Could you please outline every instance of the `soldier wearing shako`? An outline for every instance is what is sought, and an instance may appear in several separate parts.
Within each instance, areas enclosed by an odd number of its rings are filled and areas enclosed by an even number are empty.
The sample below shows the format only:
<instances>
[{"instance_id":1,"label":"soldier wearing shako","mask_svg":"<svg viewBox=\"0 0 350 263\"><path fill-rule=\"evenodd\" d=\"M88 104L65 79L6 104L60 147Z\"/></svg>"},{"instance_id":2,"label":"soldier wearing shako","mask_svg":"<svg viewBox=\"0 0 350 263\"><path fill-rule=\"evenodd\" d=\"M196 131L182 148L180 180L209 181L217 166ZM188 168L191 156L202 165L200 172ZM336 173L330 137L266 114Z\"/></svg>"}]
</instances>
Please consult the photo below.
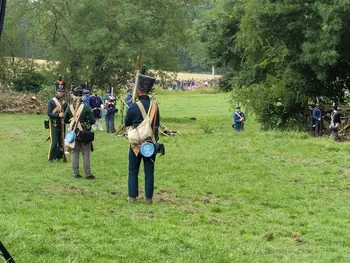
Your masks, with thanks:
<instances>
[{"instance_id":1,"label":"soldier wearing shako","mask_svg":"<svg viewBox=\"0 0 350 263\"><path fill-rule=\"evenodd\" d=\"M92 175L90 165L90 153L92 150L92 142L94 139L94 134L91 130L91 127L96 121L95 117L89 106L82 102L82 96L83 90L80 86L73 89L73 102L66 110L64 116L64 123L70 123L70 131L74 131L76 135L74 146L72 152L72 164L73 176L76 178L82 178L79 172L79 156L81 151L83 157L83 165L86 178L90 180L96 179L96 177Z\"/></svg>"},{"instance_id":2,"label":"soldier wearing shako","mask_svg":"<svg viewBox=\"0 0 350 263\"><path fill-rule=\"evenodd\" d=\"M139 126L148 115L152 124L151 126L152 140L154 145L158 140L158 129L160 122L159 108L156 103L152 103L148 95L154 85L155 79L147 75L140 74L138 80L136 94L139 101L135 103L132 103L127 112L124 122L125 126L135 128ZM145 204L152 204L153 193L154 189L154 168L156 156L156 151L148 156L142 153L142 142L131 144L129 151L129 161L128 184L128 202L135 202L139 194L138 189L138 174L141 162L143 159L145 176Z\"/></svg>"},{"instance_id":3,"label":"soldier wearing shako","mask_svg":"<svg viewBox=\"0 0 350 263\"><path fill-rule=\"evenodd\" d=\"M65 89L65 81L64 81L62 76L59 76L57 81L55 83L56 90L61 89Z\"/></svg>"},{"instance_id":4,"label":"soldier wearing shako","mask_svg":"<svg viewBox=\"0 0 350 263\"><path fill-rule=\"evenodd\" d=\"M241 110L241 108L240 106L236 106L236 110L233 115L234 124L233 127L234 127L236 131L244 131L244 123L246 119L246 118L244 114Z\"/></svg>"},{"instance_id":5,"label":"soldier wearing shako","mask_svg":"<svg viewBox=\"0 0 350 263\"><path fill-rule=\"evenodd\" d=\"M64 139L65 126L63 122L64 113L67 107L67 103L64 100L65 95L65 91L61 85L56 91L56 96L48 101L48 106L49 128L50 134L50 138L51 142L48 155L48 162L51 163L55 160L59 160L63 158L64 152L63 137Z\"/></svg>"}]
</instances>

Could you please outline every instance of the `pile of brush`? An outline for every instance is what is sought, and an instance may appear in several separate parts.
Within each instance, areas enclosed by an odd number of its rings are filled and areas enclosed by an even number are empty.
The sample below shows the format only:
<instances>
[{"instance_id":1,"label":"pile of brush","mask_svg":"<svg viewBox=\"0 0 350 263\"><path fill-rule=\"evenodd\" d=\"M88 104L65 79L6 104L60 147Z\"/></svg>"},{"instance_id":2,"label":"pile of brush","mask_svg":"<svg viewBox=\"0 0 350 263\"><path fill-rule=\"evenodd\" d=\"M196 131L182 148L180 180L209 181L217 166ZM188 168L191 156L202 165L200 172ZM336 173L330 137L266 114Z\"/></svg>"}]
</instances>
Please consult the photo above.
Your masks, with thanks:
<instances>
[{"instance_id":1,"label":"pile of brush","mask_svg":"<svg viewBox=\"0 0 350 263\"><path fill-rule=\"evenodd\" d=\"M47 112L47 105L40 100L35 94L27 93L3 93L0 97L0 112L6 113L17 114L41 114Z\"/></svg>"}]
</instances>

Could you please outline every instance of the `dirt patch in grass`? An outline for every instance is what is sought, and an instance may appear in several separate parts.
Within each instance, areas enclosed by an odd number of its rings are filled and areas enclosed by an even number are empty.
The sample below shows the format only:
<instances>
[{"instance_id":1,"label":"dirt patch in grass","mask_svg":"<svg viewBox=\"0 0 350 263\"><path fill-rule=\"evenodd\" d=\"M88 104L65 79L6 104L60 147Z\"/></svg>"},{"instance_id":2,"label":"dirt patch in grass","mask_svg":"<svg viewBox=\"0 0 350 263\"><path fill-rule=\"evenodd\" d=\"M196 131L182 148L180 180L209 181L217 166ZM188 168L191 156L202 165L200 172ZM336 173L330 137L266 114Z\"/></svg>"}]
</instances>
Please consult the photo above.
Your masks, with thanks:
<instances>
[{"instance_id":1,"label":"dirt patch in grass","mask_svg":"<svg viewBox=\"0 0 350 263\"><path fill-rule=\"evenodd\" d=\"M42 188L42 189L50 193L57 194L77 195L85 195L89 192L87 190L83 188L79 188L74 186L46 186Z\"/></svg>"},{"instance_id":2,"label":"dirt patch in grass","mask_svg":"<svg viewBox=\"0 0 350 263\"><path fill-rule=\"evenodd\" d=\"M124 192L112 190L107 190L106 192L111 195L116 196L123 196L126 194Z\"/></svg>"},{"instance_id":3,"label":"dirt patch in grass","mask_svg":"<svg viewBox=\"0 0 350 263\"><path fill-rule=\"evenodd\" d=\"M220 198L216 196L212 195L205 195L200 199L200 203L205 204L211 204L222 205L229 206L235 204L235 202L231 199L226 199Z\"/></svg>"},{"instance_id":4,"label":"dirt patch in grass","mask_svg":"<svg viewBox=\"0 0 350 263\"><path fill-rule=\"evenodd\" d=\"M135 212L134 215L138 217L147 218L154 218L155 214L155 212L151 210L149 211L143 211Z\"/></svg>"},{"instance_id":5,"label":"dirt patch in grass","mask_svg":"<svg viewBox=\"0 0 350 263\"><path fill-rule=\"evenodd\" d=\"M299 232L292 232L291 234L291 238L293 239L298 243L304 243L304 240L301 233Z\"/></svg>"},{"instance_id":6,"label":"dirt patch in grass","mask_svg":"<svg viewBox=\"0 0 350 263\"><path fill-rule=\"evenodd\" d=\"M264 239L268 240L266 241L271 241L275 238L273 233L268 233L264 235Z\"/></svg>"},{"instance_id":7,"label":"dirt patch in grass","mask_svg":"<svg viewBox=\"0 0 350 263\"><path fill-rule=\"evenodd\" d=\"M222 224L223 222L221 219L217 218L209 218L208 221L208 223L215 224Z\"/></svg>"},{"instance_id":8,"label":"dirt patch in grass","mask_svg":"<svg viewBox=\"0 0 350 263\"><path fill-rule=\"evenodd\" d=\"M203 211L200 209L192 207L185 207L184 210L185 213L192 214L203 214Z\"/></svg>"},{"instance_id":9,"label":"dirt patch in grass","mask_svg":"<svg viewBox=\"0 0 350 263\"><path fill-rule=\"evenodd\" d=\"M177 195L175 190L169 189L159 189L161 190L156 190L154 191L153 200L154 203L176 204L182 204L186 203L185 199L184 198ZM139 197L136 199L141 200L145 199L144 189L139 189Z\"/></svg>"},{"instance_id":10,"label":"dirt patch in grass","mask_svg":"<svg viewBox=\"0 0 350 263\"><path fill-rule=\"evenodd\" d=\"M169 189L161 189L155 193L154 198L156 202L168 204L184 204L185 202L185 200L177 195L175 190Z\"/></svg>"},{"instance_id":11,"label":"dirt patch in grass","mask_svg":"<svg viewBox=\"0 0 350 263\"><path fill-rule=\"evenodd\" d=\"M248 145L240 144L236 144L238 145L234 145L233 148L236 149L241 149L246 151L250 153L252 153L256 151L257 150Z\"/></svg>"},{"instance_id":12,"label":"dirt patch in grass","mask_svg":"<svg viewBox=\"0 0 350 263\"><path fill-rule=\"evenodd\" d=\"M328 202L328 200L324 198L318 197L313 197L312 199L317 201L324 202Z\"/></svg>"},{"instance_id":13,"label":"dirt patch in grass","mask_svg":"<svg viewBox=\"0 0 350 263\"><path fill-rule=\"evenodd\" d=\"M9 137L11 138L11 137L24 135L25 133L24 131L20 129L15 129L17 130L10 131L8 134Z\"/></svg>"}]
</instances>

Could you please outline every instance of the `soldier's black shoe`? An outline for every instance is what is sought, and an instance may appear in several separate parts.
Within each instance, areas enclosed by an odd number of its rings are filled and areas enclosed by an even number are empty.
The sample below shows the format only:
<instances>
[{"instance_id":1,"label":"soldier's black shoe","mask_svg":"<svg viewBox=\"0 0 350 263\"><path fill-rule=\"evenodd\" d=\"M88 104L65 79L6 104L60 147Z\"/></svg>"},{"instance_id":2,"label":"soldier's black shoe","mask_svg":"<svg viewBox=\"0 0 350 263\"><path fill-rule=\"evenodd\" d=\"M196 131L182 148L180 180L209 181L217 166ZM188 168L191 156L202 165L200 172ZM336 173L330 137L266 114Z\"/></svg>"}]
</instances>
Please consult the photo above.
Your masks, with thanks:
<instances>
[{"instance_id":1,"label":"soldier's black shoe","mask_svg":"<svg viewBox=\"0 0 350 263\"><path fill-rule=\"evenodd\" d=\"M75 175L72 175L75 177L73 178L80 179L83 177L79 174Z\"/></svg>"},{"instance_id":2,"label":"soldier's black shoe","mask_svg":"<svg viewBox=\"0 0 350 263\"><path fill-rule=\"evenodd\" d=\"M86 179L89 180L94 180L98 178L92 175L89 176L86 176Z\"/></svg>"}]
</instances>

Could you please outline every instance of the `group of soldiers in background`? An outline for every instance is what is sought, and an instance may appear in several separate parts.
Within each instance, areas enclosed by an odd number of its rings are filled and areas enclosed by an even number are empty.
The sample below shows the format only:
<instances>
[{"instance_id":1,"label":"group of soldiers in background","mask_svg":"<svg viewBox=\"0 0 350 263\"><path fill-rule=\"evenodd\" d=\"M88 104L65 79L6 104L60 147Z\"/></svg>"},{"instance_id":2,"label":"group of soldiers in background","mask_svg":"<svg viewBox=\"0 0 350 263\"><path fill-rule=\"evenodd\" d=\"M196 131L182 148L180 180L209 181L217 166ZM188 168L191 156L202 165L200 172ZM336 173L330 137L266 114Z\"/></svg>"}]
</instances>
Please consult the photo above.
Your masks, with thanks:
<instances>
[{"instance_id":1,"label":"group of soldiers in background","mask_svg":"<svg viewBox=\"0 0 350 263\"><path fill-rule=\"evenodd\" d=\"M325 132L324 119L327 114L325 108L320 104L318 102L312 112L312 119L313 123L312 127L313 135L317 137L322 136ZM331 131L331 137L334 141L339 139L339 131L341 123L341 118L338 107L334 104L330 117L330 121L329 128Z\"/></svg>"},{"instance_id":2,"label":"group of soldiers in background","mask_svg":"<svg viewBox=\"0 0 350 263\"><path fill-rule=\"evenodd\" d=\"M95 131L98 129L103 132L102 121L102 115L105 115L106 127L107 133L115 133L115 128L114 124L115 114L119 111L116 107L116 98L114 94L112 94L110 86L108 87L106 93L103 98L103 101L97 93L98 91L95 87L93 90L93 94L89 97L89 91L86 87L83 92L83 102L88 105L89 105L93 112L96 119L96 124L91 128Z\"/></svg>"},{"instance_id":3,"label":"group of soldiers in background","mask_svg":"<svg viewBox=\"0 0 350 263\"><path fill-rule=\"evenodd\" d=\"M187 91L194 90L200 87L209 87L217 85L217 80L213 79L207 79L203 80L197 79L192 78L192 79L185 80L181 79L173 80L174 81L169 80L168 79L167 84L169 87L168 89L174 90L178 90Z\"/></svg>"},{"instance_id":4,"label":"group of soldiers in background","mask_svg":"<svg viewBox=\"0 0 350 263\"><path fill-rule=\"evenodd\" d=\"M47 128L49 129L51 142L49 152L48 160L50 164L55 160L61 160L68 153L65 147L66 143L64 140L65 134L65 124L69 124L69 131L73 131L76 136L74 143L70 150L72 157L72 169L74 178L82 178L79 171L79 156L82 152L83 160L83 165L86 179L93 180L97 178L92 174L90 164L90 154L93 150L94 132L97 128L102 130L102 114L105 115L107 132L115 133L114 122L115 114L118 110L116 108L116 98L110 88L108 88L103 100L98 96L96 89L93 89L93 93L90 97L86 86L82 85L71 89L70 102L68 103L63 79L61 78L55 83L56 89L56 96L48 101L48 113L49 119ZM153 103L148 95L156 80L149 76L140 74L136 90L136 97L140 102L135 103L131 89L127 89L127 93L124 103L128 109L124 122L124 126L136 128L145 120L144 112L149 112L152 105L152 111L155 112L152 122L152 139L157 148L151 156L147 157L141 154L141 144L131 144L129 152L128 201L135 202L138 195L138 176L141 160L144 162L145 174L145 203L150 204L153 202L154 177L154 164L157 151L162 148L164 153L164 146L158 143L158 128L160 124L160 118L157 104Z\"/></svg>"},{"instance_id":5,"label":"group of soldiers in background","mask_svg":"<svg viewBox=\"0 0 350 263\"><path fill-rule=\"evenodd\" d=\"M324 119L327 114L324 108L321 104L317 103L315 107L312 112L312 118L313 122L312 129L313 135L317 137L322 136L325 132ZM339 110L337 106L333 106L333 109L330 115L330 121L329 128L331 131L331 138L334 140L339 140L339 131L341 123L341 116ZM233 120L234 122L232 126L236 131L244 131L244 124L246 120L245 114L241 110L241 106L236 106L236 110L233 115Z\"/></svg>"}]
</instances>

